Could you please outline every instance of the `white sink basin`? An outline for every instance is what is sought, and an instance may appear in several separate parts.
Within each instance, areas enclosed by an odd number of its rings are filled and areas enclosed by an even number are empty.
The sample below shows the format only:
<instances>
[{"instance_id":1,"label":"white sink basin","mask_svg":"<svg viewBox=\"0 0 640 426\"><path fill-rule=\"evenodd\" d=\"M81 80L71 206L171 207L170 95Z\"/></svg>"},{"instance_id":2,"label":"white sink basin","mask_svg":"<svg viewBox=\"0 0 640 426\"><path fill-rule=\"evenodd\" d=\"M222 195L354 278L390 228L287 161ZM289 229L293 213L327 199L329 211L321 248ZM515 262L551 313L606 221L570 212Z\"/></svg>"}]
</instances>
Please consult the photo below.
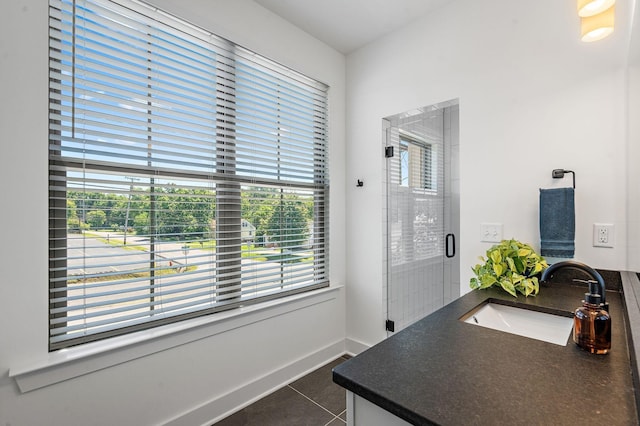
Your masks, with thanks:
<instances>
[{"instance_id":1,"label":"white sink basin","mask_svg":"<svg viewBox=\"0 0 640 426\"><path fill-rule=\"evenodd\" d=\"M461 318L464 322L505 332L539 340L559 345L566 346L573 327L573 318L540 312L493 303L487 303L467 313Z\"/></svg>"}]
</instances>

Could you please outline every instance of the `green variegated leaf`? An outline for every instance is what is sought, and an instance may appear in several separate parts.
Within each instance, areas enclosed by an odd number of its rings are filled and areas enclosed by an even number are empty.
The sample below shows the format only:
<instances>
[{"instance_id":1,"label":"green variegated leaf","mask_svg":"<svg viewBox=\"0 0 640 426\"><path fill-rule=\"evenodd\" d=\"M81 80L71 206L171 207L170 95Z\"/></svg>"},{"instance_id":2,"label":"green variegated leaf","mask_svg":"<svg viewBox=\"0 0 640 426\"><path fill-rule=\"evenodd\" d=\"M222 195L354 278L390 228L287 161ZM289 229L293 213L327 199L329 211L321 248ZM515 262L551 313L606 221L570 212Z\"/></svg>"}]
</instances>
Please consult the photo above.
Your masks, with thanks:
<instances>
[{"instance_id":1,"label":"green variegated leaf","mask_svg":"<svg viewBox=\"0 0 640 426\"><path fill-rule=\"evenodd\" d=\"M515 297L517 297L516 291L514 286L509 280L505 279L506 280L501 280L500 283L501 287L510 294Z\"/></svg>"},{"instance_id":2,"label":"green variegated leaf","mask_svg":"<svg viewBox=\"0 0 640 426\"><path fill-rule=\"evenodd\" d=\"M532 277L531 280L533 287L533 292L536 296L539 292L539 281L537 277Z\"/></svg>"},{"instance_id":3,"label":"green variegated leaf","mask_svg":"<svg viewBox=\"0 0 640 426\"><path fill-rule=\"evenodd\" d=\"M521 274L525 272L526 266L525 262L522 259L518 258L514 258L513 260L516 267L517 272Z\"/></svg>"},{"instance_id":4,"label":"green variegated leaf","mask_svg":"<svg viewBox=\"0 0 640 426\"><path fill-rule=\"evenodd\" d=\"M533 274L537 274L543 271L543 265L540 263L535 263L533 269Z\"/></svg>"},{"instance_id":5,"label":"green variegated leaf","mask_svg":"<svg viewBox=\"0 0 640 426\"><path fill-rule=\"evenodd\" d=\"M471 278L470 281L470 286L472 289L476 289L480 286L477 278Z\"/></svg>"},{"instance_id":6,"label":"green variegated leaf","mask_svg":"<svg viewBox=\"0 0 640 426\"><path fill-rule=\"evenodd\" d=\"M495 284L497 283L497 279L493 276L488 274L481 277L481 283L480 288L482 289L490 287Z\"/></svg>"},{"instance_id":7,"label":"green variegated leaf","mask_svg":"<svg viewBox=\"0 0 640 426\"><path fill-rule=\"evenodd\" d=\"M525 277L519 274L515 273L514 275L513 273L511 280L514 284L522 282L525 278Z\"/></svg>"},{"instance_id":8,"label":"green variegated leaf","mask_svg":"<svg viewBox=\"0 0 640 426\"><path fill-rule=\"evenodd\" d=\"M494 263L493 266L493 270L496 276L496 277L500 277L504 271L502 264L498 263Z\"/></svg>"},{"instance_id":9,"label":"green variegated leaf","mask_svg":"<svg viewBox=\"0 0 640 426\"><path fill-rule=\"evenodd\" d=\"M502 259L502 257L500 251L501 250L493 250L489 253L488 254L489 258L493 261L494 265L496 263L500 263Z\"/></svg>"}]
</instances>

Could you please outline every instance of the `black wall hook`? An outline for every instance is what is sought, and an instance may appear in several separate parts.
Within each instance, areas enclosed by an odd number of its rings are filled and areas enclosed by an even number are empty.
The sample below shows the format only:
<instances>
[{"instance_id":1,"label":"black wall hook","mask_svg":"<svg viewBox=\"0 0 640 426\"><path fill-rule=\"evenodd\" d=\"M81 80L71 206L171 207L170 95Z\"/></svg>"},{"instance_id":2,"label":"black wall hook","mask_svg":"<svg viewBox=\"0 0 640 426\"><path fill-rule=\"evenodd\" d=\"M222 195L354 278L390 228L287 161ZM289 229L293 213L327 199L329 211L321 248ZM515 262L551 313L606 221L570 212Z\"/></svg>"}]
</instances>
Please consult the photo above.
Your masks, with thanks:
<instances>
[{"instance_id":1,"label":"black wall hook","mask_svg":"<svg viewBox=\"0 0 640 426\"><path fill-rule=\"evenodd\" d=\"M362 180L358 179L357 178L357 182L356 187L363 187L364 183Z\"/></svg>"},{"instance_id":2,"label":"black wall hook","mask_svg":"<svg viewBox=\"0 0 640 426\"><path fill-rule=\"evenodd\" d=\"M563 178L565 173L571 173L573 178L573 187L575 190L575 174L574 172L570 170L560 169L554 169L552 172L552 177L555 178Z\"/></svg>"}]
</instances>

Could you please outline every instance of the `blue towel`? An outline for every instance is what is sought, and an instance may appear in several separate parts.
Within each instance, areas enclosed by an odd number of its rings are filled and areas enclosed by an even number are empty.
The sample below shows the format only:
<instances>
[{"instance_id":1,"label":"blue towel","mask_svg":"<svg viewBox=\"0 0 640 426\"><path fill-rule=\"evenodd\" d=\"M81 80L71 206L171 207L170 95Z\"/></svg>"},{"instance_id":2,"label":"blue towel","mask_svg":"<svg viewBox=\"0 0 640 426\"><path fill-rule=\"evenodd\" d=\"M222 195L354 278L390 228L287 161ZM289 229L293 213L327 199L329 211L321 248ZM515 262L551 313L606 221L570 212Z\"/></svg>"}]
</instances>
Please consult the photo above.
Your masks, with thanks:
<instances>
[{"instance_id":1,"label":"blue towel","mask_svg":"<svg viewBox=\"0 0 640 426\"><path fill-rule=\"evenodd\" d=\"M540 189L540 211L539 215L540 223L541 251L541 256L568 258L573 258L575 251L575 215L574 188L567 188Z\"/></svg>"}]
</instances>

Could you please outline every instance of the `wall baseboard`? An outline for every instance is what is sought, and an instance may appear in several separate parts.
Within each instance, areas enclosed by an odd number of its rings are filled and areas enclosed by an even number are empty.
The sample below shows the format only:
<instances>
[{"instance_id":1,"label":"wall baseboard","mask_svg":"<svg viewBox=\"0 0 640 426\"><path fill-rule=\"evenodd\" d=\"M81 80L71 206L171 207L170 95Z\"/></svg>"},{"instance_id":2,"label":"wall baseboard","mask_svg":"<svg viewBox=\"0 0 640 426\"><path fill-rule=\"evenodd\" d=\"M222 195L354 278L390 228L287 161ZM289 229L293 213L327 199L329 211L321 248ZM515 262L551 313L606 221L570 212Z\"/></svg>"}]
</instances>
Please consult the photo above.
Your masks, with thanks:
<instances>
[{"instance_id":1,"label":"wall baseboard","mask_svg":"<svg viewBox=\"0 0 640 426\"><path fill-rule=\"evenodd\" d=\"M345 353L350 354L348 355L354 356L370 348L371 346L356 340L348 338L346 338L344 342L345 349Z\"/></svg>"},{"instance_id":2,"label":"wall baseboard","mask_svg":"<svg viewBox=\"0 0 640 426\"><path fill-rule=\"evenodd\" d=\"M350 354L359 352L346 351L346 340L340 340L299 359L294 361L255 380L207 402L166 422L164 426L179 426L210 425L234 413L278 389L290 383L338 357L346 353Z\"/></svg>"}]
</instances>

